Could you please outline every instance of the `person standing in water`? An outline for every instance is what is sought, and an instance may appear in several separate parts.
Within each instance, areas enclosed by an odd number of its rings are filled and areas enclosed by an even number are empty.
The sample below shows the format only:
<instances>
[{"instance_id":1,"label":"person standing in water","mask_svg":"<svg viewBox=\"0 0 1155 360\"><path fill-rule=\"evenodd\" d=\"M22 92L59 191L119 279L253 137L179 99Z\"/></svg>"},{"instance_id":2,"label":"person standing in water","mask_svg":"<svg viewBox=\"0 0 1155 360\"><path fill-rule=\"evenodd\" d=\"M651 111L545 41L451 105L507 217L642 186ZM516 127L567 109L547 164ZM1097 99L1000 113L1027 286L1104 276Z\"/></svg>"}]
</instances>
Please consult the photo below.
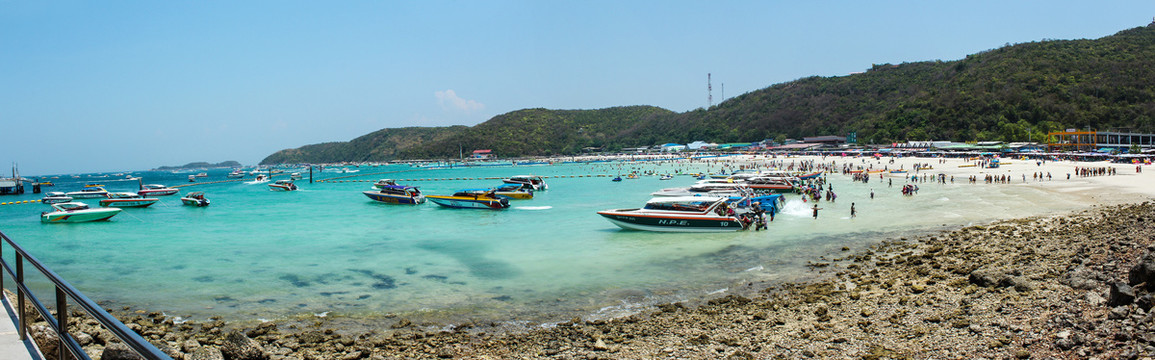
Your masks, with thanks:
<instances>
[{"instance_id":1,"label":"person standing in water","mask_svg":"<svg viewBox=\"0 0 1155 360\"><path fill-rule=\"evenodd\" d=\"M873 189L871 189L870 194L870 199L874 199L874 193Z\"/></svg>"},{"instance_id":2,"label":"person standing in water","mask_svg":"<svg viewBox=\"0 0 1155 360\"><path fill-rule=\"evenodd\" d=\"M819 208L817 204L815 204L812 209L813 211L813 218L816 219L817 219L819 210L821 210L821 208Z\"/></svg>"},{"instance_id":3,"label":"person standing in water","mask_svg":"<svg viewBox=\"0 0 1155 360\"><path fill-rule=\"evenodd\" d=\"M850 209L850 214L851 218L855 218L856 216L856 210L855 205L853 202Z\"/></svg>"}]
</instances>

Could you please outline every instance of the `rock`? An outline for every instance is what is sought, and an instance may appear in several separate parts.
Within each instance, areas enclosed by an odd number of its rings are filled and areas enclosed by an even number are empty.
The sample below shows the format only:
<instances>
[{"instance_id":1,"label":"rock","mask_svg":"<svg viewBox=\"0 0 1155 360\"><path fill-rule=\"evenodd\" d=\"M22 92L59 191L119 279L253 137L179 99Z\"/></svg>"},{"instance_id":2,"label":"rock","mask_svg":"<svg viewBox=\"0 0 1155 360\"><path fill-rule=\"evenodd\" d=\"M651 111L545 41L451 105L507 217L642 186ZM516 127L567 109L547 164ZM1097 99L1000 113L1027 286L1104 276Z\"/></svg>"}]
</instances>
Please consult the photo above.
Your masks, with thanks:
<instances>
[{"instance_id":1,"label":"rock","mask_svg":"<svg viewBox=\"0 0 1155 360\"><path fill-rule=\"evenodd\" d=\"M1096 306L1104 304L1107 301L1097 292L1093 291L1089 291L1084 295L1084 299L1089 305Z\"/></svg>"},{"instance_id":2,"label":"rock","mask_svg":"<svg viewBox=\"0 0 1155 360\"><path fill-rule=\"evenodd\" d=\"M1110 290L1107 305L1113 307L1131 304L1135 299L1135 294L1132 288L1124 282L1117 281L1110 283Z\"/></svg>"},{"instance_id":3,"label":"rock","mask_svg":"<svg viewBox=\"0 0 1155 360\"><path fill-rule=\"evenodd\" d=\"M220 349L215 346L199 346L193 353L185 355L185 360L224 360L224 357Z\"/></svg>"},{"instance_id":4,"label":"rock","mask_svg":"<svg viewBox=\"0 0 1155 360\"><path fill-rule=\"evenodd\" d=\"M1136 304L1145 311L1150 311L1152 307L1155 307L1155 298L1153 298L1152 294L1145 294L1136 300Z\"/></svg>"},{"instance_id":5,"label":"rock","mask_svg":"<svg viewBox=\"0 0 1155 360\"><path fill-rule=\"evenodd\" d=\"M222 352L229 360L267 360L269 356L258 342L247 337L239 331L233 330L226 335L224 343L222 346Z\"/></svg>"},{"instance_id":6,"label":"rock","mask_svg":"<svg viewBox=\"0 0 1155 360\"><path fill-rule=\"evenodd\" d=\"M1141 283L1155 284L1155 254L1149 252L1140 258L1139 262L1130 269L1128 276L1128 281L1129 285L1137 285Z\"/></svg>"},{"instance_id":7,"label":"rock","mask_svg":"<svg viewBox=\"0 0 1155 360\"><path fill-rule=\"evenodd\" d=\"M1011 285L1010 282L1010 276L1007 274L998 270L987 268L981 268L973 271L969 274L968 279L969 282L978 286L984 287L1007 286Z\"/></svg>"},{"instance_id":8,"label":"rock","mask_svg":"<svg viewBox=\"0 0 1155 360\"><path fill-rule=\"evenodd\" d=\"M609 348L601 338L597 339L592 348L595 350L602 351L609 350Z\"/></svg>"},{"instance_id":9,"label":"rock","mask_svg":"<svg viewBox=\"0 0 1155 360\"><path fill-rule=\"evenodd\" d=\"M319 344L325 342L325 337L322 333L315 331L310 331L302 333L297 336L299 343L304 344Z\"/></svg>"},{"instance_id":10,"label":"rock","mask_svg":"<svg viewBox=\"0 0 1155 360\"><path fill-rule=\"evenodd\" d=\"M354 351L347 354L340 359L345 360L355 360L359 359L363 357L363 351ZM439 350L437 355L443 358L447 358L452 357L452 353L447 351L444 347L443 349ZM444 355L448 354L448 356Z\"/></svg>"},{"instance_id":11,"label":"rock","mask_svg":"<svg viewBox=\"0 0 1155 360\"><path fill-rule=\"evenodd\" d=\"M1108 318L1113 319L1123 319L1127 317L1129 313L1129 309L1124 306L1118 306L1113 308L1108 315Z\"/></svg>"},{"instance_id":12,"label":"rock","mask_svg":"<svg viewBox=\"0 0 1155 360\"><path fill-rule=\"evenodd\" d=\"M108 344L101 353L100 360L144 360L144 358L138 354L128 346L122 343L114 343Z\"/></svg>"},{"instance_id":13,"label":"rock","mask_svg":"<svg viewBox=\"0 0 1155 360\"><path fill-rule=\"evenodd\" d=\"M1016 291L1021 292L1027 292L1031 291L1034 287L1032 283L1024 277L1020 276L1010 278L1011 285Z\"/></svg>"},{"instance_id":14,"label":"rock","mask_svg":"<svg viewBox=\"0 0 1155 360\"><path fill-rule=\"evenodd\" d=\"M1091 290L1096 288L1108 278L1101 273L1095 272L1083 266L1078 266L1073 269L1064 275L1063 283L1077 290Z\"/></svg>"},{"instance_id":15,"label":"rock","mask_svg":"<svg viewBox=\"0 0 1155 360\"><path fill-rule=\"evenodd\" d=\"M403 318L396 323L390 326L394 329L399 329L407 327L411 325L412 324L410 320Z\"/></svg>"},{"instance_id":16,"label":"rock","mask_svg":"<svg viewBox=\"0 0 1155 360\"><path fill-rule=\"evenodd\" d=\"M181 348L184 353L192 353L202 345L195 339L188 339L181 344Z\"/></svg>"},{"instance_id":17,"label":"rock","mask_svg":"<svg viewBox=\"0 0 1155 360\"><path fill-rule=\"evenodd\" d=\"M82 346L87 346L93 343L94 341L93 337L88 334L83 332L79 332L74 335L74 339Z\"/></svg>"}]
</instances>

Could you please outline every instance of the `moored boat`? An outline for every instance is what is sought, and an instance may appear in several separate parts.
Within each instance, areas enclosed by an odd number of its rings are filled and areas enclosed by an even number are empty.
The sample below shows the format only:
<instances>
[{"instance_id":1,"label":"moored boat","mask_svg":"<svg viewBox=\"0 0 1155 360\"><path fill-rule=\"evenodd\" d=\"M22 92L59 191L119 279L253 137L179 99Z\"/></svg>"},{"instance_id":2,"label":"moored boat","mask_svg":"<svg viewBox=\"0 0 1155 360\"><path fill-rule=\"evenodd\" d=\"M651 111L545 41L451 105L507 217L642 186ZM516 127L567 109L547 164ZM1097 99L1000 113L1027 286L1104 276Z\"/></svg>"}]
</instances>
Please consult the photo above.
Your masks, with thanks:
<instances>
[{"instance_id":1,"label":"moored boat","mask_svg":"<svg viewBox=\"0 0 1155 360\"><path fill-rule=\"evenodd\" d=\"M363 194L373 200L391 204L420 204L425 202L425 198L420 192L417 187L396 185L384 185L376 190L363 191Z\"/></svg>"},{"instance_id":2,"label":"moored boat","mask_svg":"<svg viewBox=\"0 0 1155 360\"><path fill-rule=\"evenodd\" d=\"M142 196L163 196L172 195L178 193L180 189L168 187L164 185L156 184L145 184L136 192Z\"/></svg>"},{"instance_id":3,"label":"moored boat","mask_svg":"<svg viewBox=\"0 0 1155 360\"><path fill-rule=\"evenodd\" d=\"M509 207L508 199L497 197L492 191L480 194L467 192L458 192L453 195L427 195L426 198L430 201L442 206L453 208L482 209L488 209L497 210L504 209Z\"/></svg>"},{"instance_id":4,"label":"moored boat","mask_svg":"<svg viewBox=\"0 0 1155 360\"><path fill-rule=\"evenodd\" d=\"M491 193L499 198L522 200L532 199L534 195L533 190L528 185L514 184L505 184L496 188L485 189L481 188L477 189L463 189L458 192L463 192L481 194L493 192Z\"/></svg>"},{"instance_id":5,"label":"moored boat","mask_svg":"<svg viewBox=\"0 0 1155 360\"><path fill-rule=\"evenodd\" d=\"M182 204L187 205L201 207L208 206L211 202L206 198L204 196L204 192L195 192L189 193L185 196L181 198Z\"/></svg>"},{"instance_id":6,"label":"moored boat","mask_svg":"<svg viewBox=\"0 0 1155 360\"><path fill-rule=\"evenodd\" d=\"M75 199L92 198L99 198L106 197L108 193L105 189L99 186L94 186L90 187L87 186L83 189L78 191L70 192L66 193L66 195Z\"/></svg>"},{"instance_id":7,"label":"moored boat","mask_svg":"<svg viewBox=\"0 0 1155 360\"><path fill-rule=\"evenodd\" d=\"M239 169L236 169L228 174L226 178L244 178L245 176L245 172Z\"/></svg>"},{"instance_id":8,"label":"moored boat","mask_svg":"<svg viewBox=\"0 0 1155 360\"><path fill-rule=\"evenodd\" d=\"M106 220L121 212L120 208L100 209L95 209L91 208L86 204L78 202L64 202L66 203L51 204L53 211L43 212L41 215L41 222L46 223L71 223L101 221Z\"/></svg>"},{"instance_id":9,"label":"moored boat","mask_svg":"<svg viewBox=\"0 0 1155 360\"><path fill-rule=\"evenodd\" d=\"M548 190L548 186L545 182L543 177L534 175L519 175L503 179L503 183L529 185L534 190Z\"/></svg>"},{"instance_id":10,"label":"moored boat","mask_svg":"<svg viewBox=\"0 0 1155 360\"><path fill-rule=\"evenodd\" d=\"M743 230L743 225L739 218L728 214L728 197L689 196L687 197L656 197L647 202L643 208L604 210L597 213L616 225L624 229L663 232L723 232Z\"/></svg>"},{"instance_id":11,"label":"moored boat","mask_svg":"<svg viewBox=\"0 0 1155 360\"><path fill-rule=\"evenodd\" d=\"M301 173L297 172L294 172L290 174L290 179L293 180L301 180L303 177Z\"/></svg>"},{"instance_id":12,"label":"moored boat","mask_svg":"<svg viewBox=\"0 0 1155 360\"><path fill-rule=\"evenodd\" d=\"M298 187L294 184L292 180L277 180L273 183L268 185L269 189L273 191L293 191L298 190Z\"/></svg>"},{"instance_id":13,"label":"moored boat","mask_svg":"<svg viewBox=\"0 0 1155 360\"><path fill-rule=\"evenodd\" d=\"M120 208L127 207L147 207L159 201L157 198L146 198L136 193L128 192L120 192L116 193L109 193L107 199L103 199L99 201L99 205L103 207L116 207Z\"/></svg>"},{"instance_id":14,"label":"moored boat","mask_svg":"<svg viewBox=\"0 0 1155 360\"><path fill-rule=\"evenodd\" d=\"M41 203L48 204L56 204L61 203L70 202L74 199L68 196L63 192L48 192L45 197L41 199Z\"/></svg>"}]
</instances>

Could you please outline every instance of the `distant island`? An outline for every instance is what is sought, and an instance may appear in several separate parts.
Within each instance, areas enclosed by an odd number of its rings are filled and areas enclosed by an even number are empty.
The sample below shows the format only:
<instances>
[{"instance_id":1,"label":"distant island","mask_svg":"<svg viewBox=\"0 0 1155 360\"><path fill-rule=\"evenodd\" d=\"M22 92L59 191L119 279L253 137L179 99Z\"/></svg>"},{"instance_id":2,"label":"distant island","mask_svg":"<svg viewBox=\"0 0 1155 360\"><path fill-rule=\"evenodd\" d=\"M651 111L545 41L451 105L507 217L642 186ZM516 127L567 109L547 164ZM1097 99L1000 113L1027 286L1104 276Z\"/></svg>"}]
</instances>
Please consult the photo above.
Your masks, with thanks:
<instances>
[{"instance_id":1,"label":"distant island","mask_svg":"<svg viewBox=\"0 0 1155 360\"><path fill-rule=\"evenodd\" d=\"M236 161L226 161L214 164L206 162L194 162L179 166L161 166L153 170L166 171L172 170L193 169L218 168L233 168L242 167L242 164Z\"/></svg>"}]
</instances>

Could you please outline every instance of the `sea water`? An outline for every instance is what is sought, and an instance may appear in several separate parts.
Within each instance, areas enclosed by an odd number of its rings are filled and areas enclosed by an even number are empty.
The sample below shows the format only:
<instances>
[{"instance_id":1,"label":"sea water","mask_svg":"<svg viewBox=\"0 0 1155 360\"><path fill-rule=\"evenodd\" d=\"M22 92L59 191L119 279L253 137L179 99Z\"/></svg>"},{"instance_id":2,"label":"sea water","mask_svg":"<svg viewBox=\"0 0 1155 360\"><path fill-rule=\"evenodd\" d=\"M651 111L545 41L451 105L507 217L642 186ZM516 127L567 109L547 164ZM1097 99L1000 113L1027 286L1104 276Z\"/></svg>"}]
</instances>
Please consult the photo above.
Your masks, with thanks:
<instances>
[{"instance_id":1,"label":"sea water","mask_svg":"<svg viewBox=\"0 0 1155 360\"><path fill-rule=\"evenodd\" d=\"M696 179L687 175L664 181L653 175L613 183L609 177L570 177L582 175L616 175L636 168L668 173L702 170L682 162L569 164L426 169L400 165L361 168L359 173L316 172L316 179L358 175L344 180L398 179L401 184L419 186L424 194L450 194L457 189L497 186L501 181L474 179L529 174L548 176L549 190L536 192L533 200L510 200L511 208L499 211L444 208L430 202L420 205L390 205L372 201L360 193L371 188L371 182L309 183L307 172L298 192L272 192L265 183L246 181L185 187L180 194L202 190L213 203L207 207L182 206L178 196L166 196L150 208L125 210L108 222L43 225L38 219L47 204L0 205L0 229L91 298L109 306L129 306L194 319L218 316L231 320L277 319L316 314L367 319L396 315L447 322L475 319L544 322L620 315L651 304L737 291L740 287L816 276L806 263L839 254L843 246L857 248L896 234L937 230L1000 219L1069 210L1081 206L1078 200L1056 196L1029 186L919 183L918 195L901 196L902 178L874 178L866 185L835 173L826 177L838 196L835 202L819 201L819 218L812 218L812 203L792 194L767 231L715 233L660 233L621 230L595 213L600 210L639 207L661 188L691 185ZM101 182L111 191L136 191L139 182L105 174L57 176L45 191L74 191L89 182ZM146 183L183 184L190 173L132 172ZM226 180L227 169L211 170L199 182ZM38 199L43 195L0 196L0 202ZM28 276L42 290L48 287L40 277ZM850 203L855 203L858 217L850 218ZM96 208L97 199L82 200Z\"/></svg>"}]
</instances>

